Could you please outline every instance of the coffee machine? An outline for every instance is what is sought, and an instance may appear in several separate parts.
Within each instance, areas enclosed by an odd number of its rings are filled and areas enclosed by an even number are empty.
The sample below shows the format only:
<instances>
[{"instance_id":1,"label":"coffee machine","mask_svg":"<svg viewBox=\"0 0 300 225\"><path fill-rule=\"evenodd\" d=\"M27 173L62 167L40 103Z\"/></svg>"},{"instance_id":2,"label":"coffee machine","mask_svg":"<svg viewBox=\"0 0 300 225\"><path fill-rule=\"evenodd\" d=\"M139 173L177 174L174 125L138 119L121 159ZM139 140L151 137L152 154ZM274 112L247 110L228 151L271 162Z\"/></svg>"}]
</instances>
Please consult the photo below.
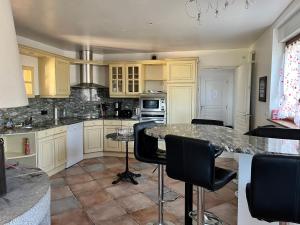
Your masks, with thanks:
<instances>
[{"instance_id":1,"label":"coffee machine","mask_svg":"<svg viewBox=\"0 0 300 225\"><path fill-rule=\"evenodd\" d=\"M115 117L119 117L121 114L121 107L122 103L120 102L115 102L113 103L114 109L114 115Z\"/></svg>"}]
</instances>

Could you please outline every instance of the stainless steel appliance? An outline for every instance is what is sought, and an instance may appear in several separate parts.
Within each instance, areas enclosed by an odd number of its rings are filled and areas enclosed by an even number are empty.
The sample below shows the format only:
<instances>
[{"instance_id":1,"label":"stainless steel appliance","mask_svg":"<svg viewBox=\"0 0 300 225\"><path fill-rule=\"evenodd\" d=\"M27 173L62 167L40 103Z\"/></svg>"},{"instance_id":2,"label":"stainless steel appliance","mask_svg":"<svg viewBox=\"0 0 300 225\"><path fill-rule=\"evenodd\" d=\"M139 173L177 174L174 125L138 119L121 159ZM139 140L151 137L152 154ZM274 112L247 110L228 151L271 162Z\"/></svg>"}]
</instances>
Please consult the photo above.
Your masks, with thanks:
<instances>
[{"instance_id":1,"label":"stainless steel appliance","mask_svg":"<svg viewBox=\"0 0 300 225\"><path fill-rule=\"evenodd\" d=\"M122 102L114 102L113 104L114 108L114 112L115 112L114 116L117 117L119 117L121 114L121 108Z\"/></svg>"},{"instance_id":2,"label":"stainless steel appliance","mask_svg":"<svg viewBox=\"0 0 300 225\"><path fill-rule=\"evenodd\" d=\"M93 65L89 63L84 63L80 65L80 83L76 85L72 86L72 88L87 89L100 89L107 88L107 87L97 84L93 82ZM80 55L80 59L81 59L87 62L93 60L93 52L90 50L84 50L79 53Z\"/></svg>"},{"instance_id":3,"label":"stainless steel appliance","mask_svg":"<svg viewBox=\"0 0 300 225\"><path fill-rule=\"evenodd\" d=\"M146 121L154 121L158 123L166 123L167 119L166 106L166 94L158 93L160 94L142 94L140 97L140 120L141 122Z\"/></svg>"}]
</instances>

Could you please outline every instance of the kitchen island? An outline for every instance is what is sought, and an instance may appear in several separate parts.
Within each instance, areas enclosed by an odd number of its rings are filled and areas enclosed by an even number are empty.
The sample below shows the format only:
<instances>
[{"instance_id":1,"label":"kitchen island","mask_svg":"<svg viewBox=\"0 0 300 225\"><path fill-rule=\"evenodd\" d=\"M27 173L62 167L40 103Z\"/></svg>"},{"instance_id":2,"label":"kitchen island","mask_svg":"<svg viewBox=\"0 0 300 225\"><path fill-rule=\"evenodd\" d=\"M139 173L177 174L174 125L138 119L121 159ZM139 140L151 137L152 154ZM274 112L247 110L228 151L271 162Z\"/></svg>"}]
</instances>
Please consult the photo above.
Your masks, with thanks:
<instances>
[{"instance_id":1,"label":"kitchen island","mask_svg":"<svg viewBox=\"0 0 300 225\"><path fill-rule=\"evenodd\" d=\"M172 125L158 125L150 129L146 129L145 133L150 136L152 136L160 139L164 139L166 135L174 135L198 139L210 141L212 145L224 152L237 153L239 158L238 183L238 212L237 225L248 225L279 224L277 223L269 223L252 218L249 212L247 203L245 189L246 191L246 184L250 182L251 170L251 164L253 155L258 153L290 155L300 156L300 141L257 137L244 135L230 128L219 126L206 125L184 124L174 124ZM188 216L188 211L192 209L192 189L191 185L187 184L185 186L186 190L185 199L188 208L186 211L186 218L185 225L191 225L192 223Z\"/></svg>"},{"instance_id":2,"label":"kitchen island","mask_svg":"<svg viewBox=\"0 0 300 225\"><path fill-rule=\"evenodd\" d=\"M50 225L50 183L47 175L39 169L35 168L30 169L19 167L15 168L17 169L12 168L6 170L7 187L7 192L4 196L0 197L0 224L11 225Z\"/></svg>"}]
</instances>

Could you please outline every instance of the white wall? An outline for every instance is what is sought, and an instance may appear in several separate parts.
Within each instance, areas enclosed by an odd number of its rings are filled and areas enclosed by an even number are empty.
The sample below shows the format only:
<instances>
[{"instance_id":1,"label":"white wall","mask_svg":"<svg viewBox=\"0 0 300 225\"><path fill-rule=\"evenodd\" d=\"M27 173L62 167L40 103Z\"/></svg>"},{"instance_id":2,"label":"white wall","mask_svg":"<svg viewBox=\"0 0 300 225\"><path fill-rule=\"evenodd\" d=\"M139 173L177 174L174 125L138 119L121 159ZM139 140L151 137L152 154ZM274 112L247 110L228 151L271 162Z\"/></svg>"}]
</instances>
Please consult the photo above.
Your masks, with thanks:
<instances>
[{"instance_id":1,"label":"white wall","mask_svg":"<svg viewBox=\"0 0 300 225\"><path fill-rule=\"evenodd\" d=\"M267 120L271 115L271 110L278 107L279 92L278 94L279 77L280 67L281 69L284 49L284 43L281 41L285 41L289 37L300 29L300 24L293 22L295 18L299 18L295 15L298 15L300 11L300 0L294 0L288 7L279 17L268 30L265 31L251 47L251 50L255 50L256 56L254 74L256 78L255 112L255 126L259 126L269 124ZM268 76L267 99L266 103L258 101L258 81L260 76Z\"/></svg>"},{"instance_id":2,"label":"white wall","mask_svg":"<svg viewBox=\"0 0 300 225\"><path fill-rule=\"evenodd\" d=\"M146 53L139 53L117 54L104 54L104 61L133 60L151 59L151 55L156 55L158 59L172 58L187 57L199 57L199 67L204 68L213 68L217 67L218 68L227 67L232 68L236 67L240 65L248 59L248 55L249 53L248 49L229 49L225 50L206 50L190 51L168 52Z\"/></svg>"},{"instance_id":3,"label":"white wall","mask_svg":"<svg viewBox=\"0 0 300 225\"><path fill-rule=\"evenodd\" d=\"M255 92L255 105L254 103L255 111L254 117L255 123L255 127L259 125L265 125L267 122L267 118L269 118L269 110L270 94L267 95L267 102L262 102L258 101L258 83L260 77L267 76L268 81L267 92L270 93L271 68L272 56L272 48L273 30L274 29L270 28L264 32L262 36L257 40L253 47L254 51L255 51L256 57L254 69L254 76L256 77L255 82L256 91Z\"/></svg>"}]
</instances>

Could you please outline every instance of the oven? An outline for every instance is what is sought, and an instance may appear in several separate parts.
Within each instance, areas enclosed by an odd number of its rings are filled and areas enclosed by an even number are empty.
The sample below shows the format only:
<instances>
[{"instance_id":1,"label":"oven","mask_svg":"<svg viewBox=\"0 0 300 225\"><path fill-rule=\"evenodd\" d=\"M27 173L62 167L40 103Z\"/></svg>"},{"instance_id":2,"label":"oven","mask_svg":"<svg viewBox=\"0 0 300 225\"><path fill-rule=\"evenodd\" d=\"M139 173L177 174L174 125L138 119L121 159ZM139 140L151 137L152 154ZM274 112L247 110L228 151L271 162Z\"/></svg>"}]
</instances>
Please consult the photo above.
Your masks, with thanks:
<instances>
[{"instance_id":1,"label":"oven","mask_svg":"<svg viewBox=\"0 0 300 225\"><path fill-rule=\"evenodd\" d=\"M167 120L166 115L166 94L160 94L144 94L140 96L140 120L141 122L150 121L154 121L157 123L163 123L165 124Z\"/></svg>"}]
</instances>

